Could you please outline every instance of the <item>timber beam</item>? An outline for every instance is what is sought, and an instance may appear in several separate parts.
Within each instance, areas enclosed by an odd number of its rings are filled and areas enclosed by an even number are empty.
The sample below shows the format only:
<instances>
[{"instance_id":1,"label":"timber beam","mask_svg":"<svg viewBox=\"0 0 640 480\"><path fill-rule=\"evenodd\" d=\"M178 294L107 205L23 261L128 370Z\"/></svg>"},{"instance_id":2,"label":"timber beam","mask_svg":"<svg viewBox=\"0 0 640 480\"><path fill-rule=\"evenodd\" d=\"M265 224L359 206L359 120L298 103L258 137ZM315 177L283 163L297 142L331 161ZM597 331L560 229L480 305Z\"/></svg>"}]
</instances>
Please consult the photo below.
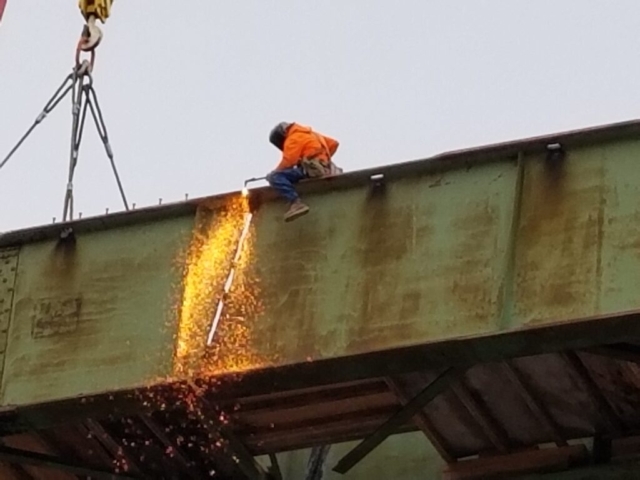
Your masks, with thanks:
<instances>
[{"instance_id":1,"label":"timber beam","mask_svg":"<svg viewBox=\"0 0 640 480\"><path fill-rule=\"evenodd\" d=\"M457 368L447 368L441 373L429 384L400 410L382 425L370 436L364 440L342 458L336 465L333 470L338 473L345 474L398 429L412 418L426 406L431 401L450 387L451 382L464 371Z\"/></svg>"},{"instance_id":2,"label":"timber beam","mask_svg":"<svg viewBox=\"0 0 640 480\"><path fill-rule=\"evenodd\" d=\"M162 426L159 425L158 422L149 415L141 415L139 418L144 425L166 450L168 455L176 460L184 474L189 478L193 480L197 480L202 477L202 473L197 471L193 464L189 459L188 455L182 450L180 446L167 435Z\"/></svg>"},{"instance_id":3,"label":"timber beam","mask_svg":"<svg viewBox=\"0 0 640 480\"><path fill-rule=\"evenodd\" d=\"M441 436L428 417L422 410L414 416L414 421L418 427L424 434L435 449L439 453L443 460L451 464L457 460L446 443L445 439ZM404 407L411 399L406 390L399 381L393 378L387 378L386 381L390 389L398 399Z\"/></svg>"},{"instance_id":4,"label":"timber beam","mask_svg":"<svg viewBox=\"0 0 640 480\"><path fill-rule=\"evenodd\" d=\"M564 470L587 463L589 458L588 450L582 445L533 450L470 460L460 461L445 468L443 475L443 480L484 480L498 476L511 475L520 475L543 471L559 471Z\"/></svg>"},{"instance_id":5,"label":"timber beam","mask_svg":"<svg viewBox=\"0 0 640 480\"><path fill-rule=\"evenodd\" d=\"M13 475L19 480L34 480L34 477L28 473L28 472L24 467L24 465L17 463L11 463L7 462L6 465ZM6 443L5 443L4 439L0 439L0 446L7 447Z\"/></svg>"},{"instance_id":6,"label":"timber beam","mask_svg":"<svg viewBox=\"0 0 640 480\"><path fill-rule=\"evenodd\" d=\"M509 441L506 434L502 430L493 418L485 406L479 403L462 379L452 381L451 388L455 395L468 411L480 427L484 434L501 453L506 453L510 450Z\"/></svg>"},{"instance_id":7,"label":"timber beam","mask_svg":"<svg viewBox=\"0 0 640 480\"><path fill-rule=\"evenodd\" d=\"M573 371L575 375L579 378L592 400L595 411L597 412L615 435L620 435L623 430L622 422L614 410L590 372L577 353L573 352L568 352L563 355L567 363Z\"/></svg>"},{"instance_id":8,"label":"timber beam","mask_svg":"<svg viewBox=\"0 0 640 480\"><path fill-rule=\"evenodd\" d=\"M227 426L222 423L217 415L210 415L206 420L201 422L201 426L205 429L210 439L220 439L226 447L227 452L237 463L237 467L248 480L271 480L272 476L266 471L244 445ZM214 412L213 405L201 396L197 400L201 407L201 412Z\"/></svg>"},{"instance_id":9,"label":"timber beam","mask_svg":"<svg viewBox=\"0 0 640 480\"><path fill-rule=\"evenodd\" d=\"M625 361L631 363L640 364L640 346L626 343L619 344L599 346L586 349L585 352L591 354L606 357L617 360Z\"/></svg>"},{"instance_id":10,"label":"timber beam","mask_svg":"<svg viewBox=\"0 0 640 480\"><path fill-rule=\"evenodd\" d=\"M505 362L503 368L507 377L523 399L532 413L536 418L540 424L544 425L552 436L557 446L567 446L567 442L562 433L560 428L529 385L527 381L517 368Z\"/></svg>"},{"instance_id":11,"label":"timber beam","mask_svg":"<svg viewBox=\"0 0 640 480\"><path fill-rule=\"evenodd\" d=\"M14 464L50 468L67 472L72 474L89 476L98 480L140 480L146 477L115 473L96 467L68 462L52 456L43 454L16 449L2 446L0 449L0 460Z\"/></svg>"},{"instance_id":12,"label":"timber beam","mask_svg":"<svg viewBox=\"0 0 640 480\"><path fill-rule=\"evenodd\" d=\"M126 462L127 468L138 475L142 470L136 461L127 453L122 445L120 445L100 422L93 419L85 419L84 426L90 433L109 453L113 458L114 461L122 461Z\"/></svg>"}]
</instances>

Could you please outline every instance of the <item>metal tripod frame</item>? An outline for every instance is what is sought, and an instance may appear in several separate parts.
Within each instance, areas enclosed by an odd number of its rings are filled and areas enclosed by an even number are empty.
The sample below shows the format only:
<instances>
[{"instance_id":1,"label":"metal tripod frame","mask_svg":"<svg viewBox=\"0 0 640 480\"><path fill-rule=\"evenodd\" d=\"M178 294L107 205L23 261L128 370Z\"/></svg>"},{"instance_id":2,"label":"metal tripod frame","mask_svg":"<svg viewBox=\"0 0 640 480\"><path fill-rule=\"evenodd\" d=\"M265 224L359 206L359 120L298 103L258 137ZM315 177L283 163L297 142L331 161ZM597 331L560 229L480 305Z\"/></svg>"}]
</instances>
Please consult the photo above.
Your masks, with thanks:
<instances>
[{"instance_id":1,"label":"metal tripod frame","mask_svg":"<svg viewBox=\"0 0 640 480\"><path fill-rule=\"evenodd\" d=\"M90 110L99 135L102 141L111 165L125 209L129 210L127 199L115 164L113 152L109 140L102 113L93 84L93 78L91 74L91 64L86 60L74 68L47 103L32 125L0 164L0 170L5 165L34 130L60 103L71 91L72 95L72 112L73 116L68 180L65 193L62 222L73 219L73 179L78 160L80 146L82 139L87 112Z\"/></svg>"}]
</instances>

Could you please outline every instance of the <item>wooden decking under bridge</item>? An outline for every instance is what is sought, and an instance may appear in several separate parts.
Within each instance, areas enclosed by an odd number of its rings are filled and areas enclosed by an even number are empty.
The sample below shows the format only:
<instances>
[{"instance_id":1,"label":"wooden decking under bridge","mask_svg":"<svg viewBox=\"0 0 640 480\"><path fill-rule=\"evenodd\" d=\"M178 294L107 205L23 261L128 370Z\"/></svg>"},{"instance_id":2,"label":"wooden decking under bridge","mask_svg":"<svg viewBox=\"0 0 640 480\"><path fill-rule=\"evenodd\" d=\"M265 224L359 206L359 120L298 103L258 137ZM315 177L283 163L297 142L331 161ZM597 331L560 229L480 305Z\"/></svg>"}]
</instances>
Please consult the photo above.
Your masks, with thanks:
<instances>
[{"instance_id":1,"label":"wooden decking under bridge","mask_svg":"<svg viewBox=\"0 0 640 480\"><path fill-rule=\"evenodd\" d=\"M215 423L189 421L181 408L158 411L153 403L145 407L143 399L162 397L140 393L131 400L125 392L56 404L35 406L5 414L4 436L0 456L8 464L4 478L61 478L73 478L74 471L102 478L96 472L113 470L114 461L127 465L128 473L121 478L205 478L214 470L220 478L260 478L264 469L252 459L256 456L371 437L415 399L422 397L415 414L384 432L384 436L421 429L449 466L447 476L451 479L491 478L491 474L522 473L575 468L590 464L599 456L601 462L640 453L640 346L627 342L598 345L597 339L607 341L640 336L640 314L631 313L613 317L588 319L558 327L537 328L495 337L469 338L402 351L380 353L375 357L334 359L328 364L297 366L281 372L257 372L223 388L216 388L202 397L204 418ZM217 438L219 412L230 412L230 420L220 433L224 446L211 450L201 448ZM499 346L514 342L530 345L515 359ZM462 350L489 352L475 355L457 355ZM594 447L586 447L575 440L592 439ZM35 431L29 424L40 422L48 427ZM578 349L562 350L563 341L567 346L586 345ZM64 472L54 476L44 464ZM443 381L429 394L436 378ZM274 385L273 374L279 377L279 387ZM420 363L429 368L416 369ZM229 460L235 455L240 463Z\"/></svg>"},{"instance_id":2,"label":"wooden decking under bridge","mask_svg":"<svg viewBox=\"0 0 640 480\"><path fill-rule=\"evenodd\" d=\"M16 466L8 475L36 476L44 464L79 475L110 479L114 457L127 464L129 477L205 478L214 469L224 478L259 478L263 475L253 456L357 438L365 441L334 467L350 476L352 466L389 434L420 428L449 463L448 478L472 478L496 467L528 470L578 467L588 462L606 462L635 452L635 339L640 339L637 286L640 282L640 172L638 165L640 123L629 123L453 153L422 161L349 174L302 187L313 209L311 221L282 225L281 206L272 202L268 191L254 192L255 273L260 278L265 310L253 332L253 352L278 359L208 392L198 400L205 419L189 420L179 408L161 409L140 399L140 384L154 392L166 390L158 379L172 373L175 325L167 329L166 318L181 273L174 261L193 236L197 219L213 219L225 196L0 235L0 350L2 354L2 459ZM575 439L594 438L592 449L573 444ZM232 417L228 426L217 423L221 409ZM208 448L219 438L222 448Z\"/></svg>"}]
</instances>

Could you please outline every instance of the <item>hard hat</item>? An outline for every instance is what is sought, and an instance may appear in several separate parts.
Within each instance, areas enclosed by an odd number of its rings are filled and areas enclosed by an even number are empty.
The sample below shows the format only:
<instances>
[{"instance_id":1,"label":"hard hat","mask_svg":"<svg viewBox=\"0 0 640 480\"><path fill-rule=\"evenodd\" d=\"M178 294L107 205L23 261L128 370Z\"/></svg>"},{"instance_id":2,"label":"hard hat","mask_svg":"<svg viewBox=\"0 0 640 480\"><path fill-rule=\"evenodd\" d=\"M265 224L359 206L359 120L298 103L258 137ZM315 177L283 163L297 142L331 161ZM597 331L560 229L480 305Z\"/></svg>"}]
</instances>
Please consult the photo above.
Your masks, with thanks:
<instances>
[{"instance_id":1,"label":"hard hat","mask_svg":"<svg viewBox=\"0 0 640 480\"><path fill-rule=\"evenodd\" d=\"M277 148L282 151L283 149L287 131L291 123L285 122L279 122L271 131L269 137L269 141Z\"/></svg>"}]
</instances>

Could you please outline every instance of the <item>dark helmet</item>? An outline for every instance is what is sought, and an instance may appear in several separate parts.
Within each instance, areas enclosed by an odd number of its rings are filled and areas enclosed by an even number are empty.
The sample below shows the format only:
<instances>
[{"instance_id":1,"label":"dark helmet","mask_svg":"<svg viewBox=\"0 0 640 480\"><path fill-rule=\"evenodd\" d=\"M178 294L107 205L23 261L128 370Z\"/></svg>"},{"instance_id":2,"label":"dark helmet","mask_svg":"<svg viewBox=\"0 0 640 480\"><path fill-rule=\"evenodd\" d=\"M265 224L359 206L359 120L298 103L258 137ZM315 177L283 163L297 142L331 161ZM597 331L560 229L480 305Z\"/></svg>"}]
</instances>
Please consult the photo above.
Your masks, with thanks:
<instances>
[{"instance_id":1,"label":"dark helmet","mask_svg":"<svg viewBox=\"0 0 640 480\"><path fill-rule=\"evenodd\" d=\"M287 122L279 122L271 131L269 137L269 141L277 148L282 151L284 147L285 137L286 139L286 133L291 124Z\"/></svg>"}]
</instances>

